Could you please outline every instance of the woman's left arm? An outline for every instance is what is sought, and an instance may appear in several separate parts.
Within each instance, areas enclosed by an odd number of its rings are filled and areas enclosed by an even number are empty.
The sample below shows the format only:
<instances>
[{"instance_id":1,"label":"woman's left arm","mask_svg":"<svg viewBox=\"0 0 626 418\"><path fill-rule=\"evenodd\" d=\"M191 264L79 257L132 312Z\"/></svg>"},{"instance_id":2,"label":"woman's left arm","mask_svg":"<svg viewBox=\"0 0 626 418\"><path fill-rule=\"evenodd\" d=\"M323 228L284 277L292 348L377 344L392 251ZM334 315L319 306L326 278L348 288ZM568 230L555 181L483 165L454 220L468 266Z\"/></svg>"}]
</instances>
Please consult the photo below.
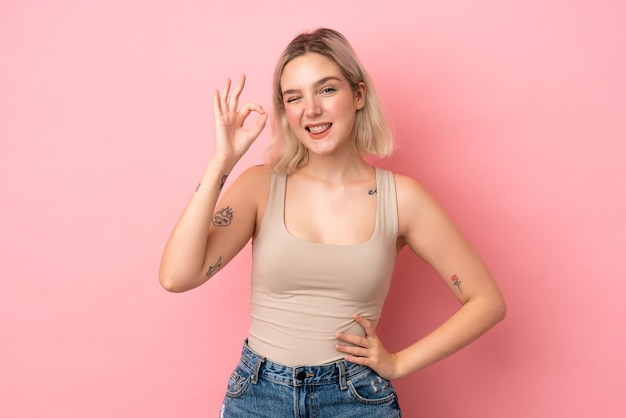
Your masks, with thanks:
<instances>
[{"instance_id":1,"label":"woman's left arm","mask_svg":"<svg viewBox=\"0 0 626 418\"><path fill-rule=\"evenodd\" d=\"M353 347L340 345L336 348L345 354L348 361L369 366L382 376L389 379L405 376L447 357L476 339L504 318L506 310L504 299L494 279L480 258L442 209L418 183L407 177L396 175L399 223L399 248L405 245L435 269L462 305L458 311L432 332L408 347L396 353L389 353L379 340L370 321L357 315L354 319L365 328L365 337L343 334L338 334L337 339L357 345Z\"/></svg>"}]
</instances>

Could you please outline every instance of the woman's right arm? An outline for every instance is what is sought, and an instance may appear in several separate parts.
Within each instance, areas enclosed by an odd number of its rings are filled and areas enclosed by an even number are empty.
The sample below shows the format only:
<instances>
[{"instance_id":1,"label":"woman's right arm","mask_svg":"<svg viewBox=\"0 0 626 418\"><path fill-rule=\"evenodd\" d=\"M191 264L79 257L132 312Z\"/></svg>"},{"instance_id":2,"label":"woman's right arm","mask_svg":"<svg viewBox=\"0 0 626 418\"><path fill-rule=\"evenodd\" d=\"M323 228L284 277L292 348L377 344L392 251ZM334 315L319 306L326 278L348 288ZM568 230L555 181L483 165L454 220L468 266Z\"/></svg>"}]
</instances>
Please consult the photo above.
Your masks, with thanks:
<instances>
[{"instance_id":1,"label":"woman's right arm","mask_svg":"<svg viewBox=\"0 0 626 418\"><path fill-rule=\"evenodd\" d=\"M250 169L244 173L225 194L217 210L216 206L221 190L228 175L263 129L267 120L267 114L259 105L248 103L238 110L238 100L245 83L243 75L231 95L229 79L221 93L216 91L214 96L215 140L215 152L208 165L197 188L178 221L165 247L161 261L159 276L160 283L166 289L173 292L181 292L192 289L204 283L223 267L242 249L254 232L258 199L258 193L253 193L256 183ZM244 121L252 112L259 112L259 116L251 128L244 128Z\"/></svg>"}]
</instances>

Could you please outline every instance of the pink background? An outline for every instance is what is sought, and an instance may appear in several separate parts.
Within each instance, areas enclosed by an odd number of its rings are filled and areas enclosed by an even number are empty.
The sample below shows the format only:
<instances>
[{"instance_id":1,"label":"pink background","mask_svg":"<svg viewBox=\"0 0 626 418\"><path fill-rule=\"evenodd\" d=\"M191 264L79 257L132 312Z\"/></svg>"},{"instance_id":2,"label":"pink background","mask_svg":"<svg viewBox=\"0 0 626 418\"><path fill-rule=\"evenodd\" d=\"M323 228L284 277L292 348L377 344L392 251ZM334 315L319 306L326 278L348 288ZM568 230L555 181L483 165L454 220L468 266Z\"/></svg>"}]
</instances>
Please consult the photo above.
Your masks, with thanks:
<instances>
[{"instance_id":1,"label":"pink background","mask_svg":"<svg viewBox=\"0 0 626 418\"><path fill-rule=\"evenodd\" d=\"M211 93L225 78L248 74L246 97L269 108L272 70L281 49L300 30L330 25L347 35L373 77L395 125L400 151L379 165L417 178L433 193L481 253L501 285L509 306L507 319L475 344L446 360L395 383L407 417L619 417L624 411L624 333L626 173L626 7L622 1L355 1L319 0L313 3L277 0L259 2L111 0L107 2L4 0L0 3L0 264L0 416L5 417L216 417L228 376L237 359L248 326L249 248L210 283L187 294L170 294L158 287L157 274L161 251L175 221L195 187L212 150ZM390 349L400 348L432 329L456 309L456 303L432 271L408 252L401 255L379 332ZM266 131L237 170L259 162L269 136Z\"/></svg>"}]
</instances>

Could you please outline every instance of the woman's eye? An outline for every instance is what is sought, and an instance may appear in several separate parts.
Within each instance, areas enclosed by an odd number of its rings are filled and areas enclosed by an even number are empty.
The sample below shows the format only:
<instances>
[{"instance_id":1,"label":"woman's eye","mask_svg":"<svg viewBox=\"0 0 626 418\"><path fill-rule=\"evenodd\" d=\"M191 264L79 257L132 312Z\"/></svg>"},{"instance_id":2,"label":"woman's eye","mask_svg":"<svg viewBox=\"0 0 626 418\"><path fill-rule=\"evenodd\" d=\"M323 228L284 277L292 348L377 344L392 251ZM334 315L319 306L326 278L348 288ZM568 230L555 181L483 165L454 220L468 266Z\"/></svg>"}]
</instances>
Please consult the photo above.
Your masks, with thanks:
<instances>
[{"instance_id":1,"label":"woman's eye","mask_svg":"<svg viewBox=\"0 0 626 418\"><path fill-rule=\"evenodd\" d=\"M300 98L298 97L290 97L286 99L287 104L288 103L292 103L298 100Z\"/></svg>"},{"instance_id":2,"label":"woman's eye","mask_svg":"<svg viewBox=\"0 0 626 418\"><path fill-rule=\"evenodd\" d=\"M332 87L326 87L321 90L322 95L323 94L328 94L332 93L336 91L336 89Z\"/></svg>"}]
</instances>

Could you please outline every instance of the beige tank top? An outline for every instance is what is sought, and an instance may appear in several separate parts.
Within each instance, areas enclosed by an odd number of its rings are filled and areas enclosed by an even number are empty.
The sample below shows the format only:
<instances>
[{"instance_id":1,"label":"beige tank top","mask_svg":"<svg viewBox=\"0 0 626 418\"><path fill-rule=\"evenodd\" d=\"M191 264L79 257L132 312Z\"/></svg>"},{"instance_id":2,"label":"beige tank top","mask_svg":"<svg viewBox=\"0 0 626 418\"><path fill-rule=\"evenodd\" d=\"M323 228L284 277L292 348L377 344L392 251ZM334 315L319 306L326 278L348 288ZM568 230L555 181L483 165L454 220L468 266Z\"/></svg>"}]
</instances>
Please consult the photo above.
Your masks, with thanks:
<instances>
[{"instance_id":1,"label":"beige tank top","mask_svg":"<svg viewBox=\"0 0 626 418\"><path fill-rule=\"evenodd\" d=\"M286 175L272 175L268 202L259 233L253 241L252 255L251 316L248 343L251 349L272 361L290 366L325 364L344 357L335 348L337 331L364 336L364 330L351 318L356 312L377 324L387 295L397 256L396 245L398 226L396 193L394 178L391 172L376 168L377 202L375 228L369 240L358 245L329 245L310 242L291 236L284 223L284 208L286 184Z\"/></svg>"}]
</instances>

